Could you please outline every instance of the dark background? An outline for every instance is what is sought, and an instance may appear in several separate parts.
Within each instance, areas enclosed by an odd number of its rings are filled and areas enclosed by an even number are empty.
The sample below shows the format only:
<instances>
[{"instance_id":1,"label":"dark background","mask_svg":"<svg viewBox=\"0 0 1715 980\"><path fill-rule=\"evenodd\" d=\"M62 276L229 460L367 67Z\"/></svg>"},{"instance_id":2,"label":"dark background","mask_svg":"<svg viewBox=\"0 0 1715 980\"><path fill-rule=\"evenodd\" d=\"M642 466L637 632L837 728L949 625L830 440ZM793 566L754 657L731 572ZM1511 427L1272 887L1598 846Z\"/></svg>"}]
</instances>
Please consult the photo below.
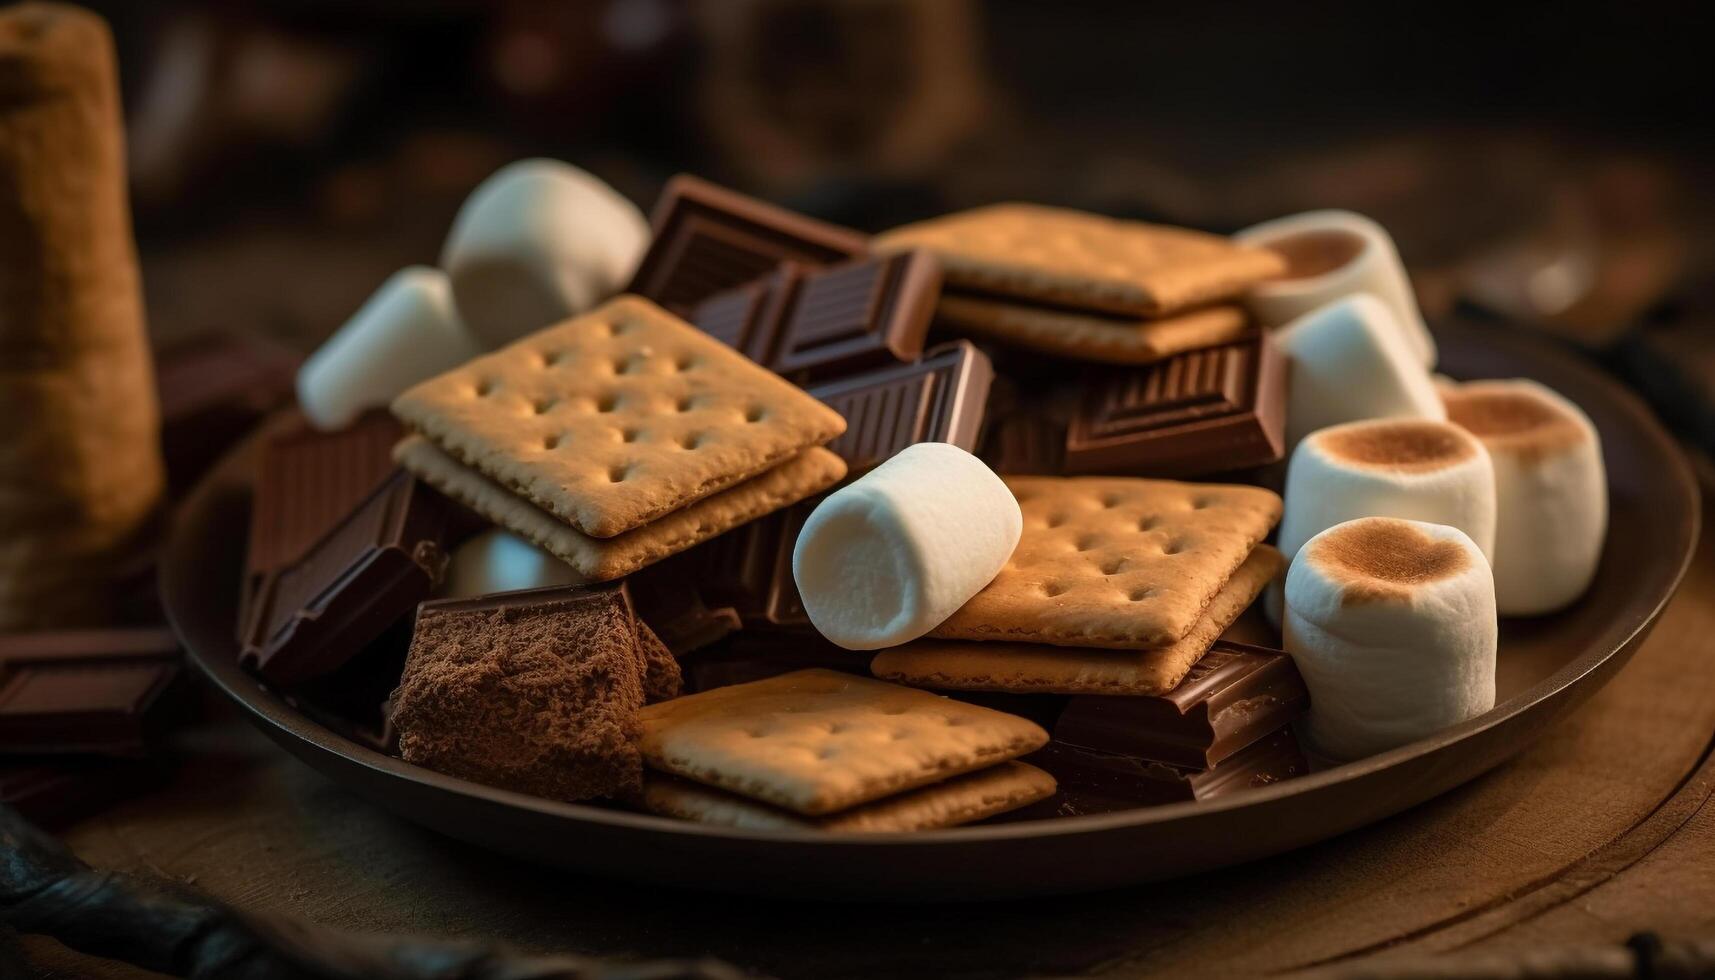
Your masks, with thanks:
<instances>
[{"instance_id":1,"label":"dark background","mask_svg":"<svg viewBox=\"0 0 1715 980\"><path fill-rule=\"evenodd\" d=\"M156 336L167 339L210 330L245 330L306 349L335 328L391 270L433 260L462 195L496 167L522 155L556 155L600 174L647 209L664 178L683 169L866 230L990 200L1029 199L1222 230L1308 207L1364 210L1394 230L1431 318L1462 316L1551 331L1613 359L1642 324L1678 346L1669 361L1715 360L1698 339L1712 299L1714 214L1703 185L1712 158L1706 42L1688 5L1079 3L870 0L591 0L573 3L373 0L103 4L119 43L130 128L136 218Z\"/></svg>"}]
</instances>

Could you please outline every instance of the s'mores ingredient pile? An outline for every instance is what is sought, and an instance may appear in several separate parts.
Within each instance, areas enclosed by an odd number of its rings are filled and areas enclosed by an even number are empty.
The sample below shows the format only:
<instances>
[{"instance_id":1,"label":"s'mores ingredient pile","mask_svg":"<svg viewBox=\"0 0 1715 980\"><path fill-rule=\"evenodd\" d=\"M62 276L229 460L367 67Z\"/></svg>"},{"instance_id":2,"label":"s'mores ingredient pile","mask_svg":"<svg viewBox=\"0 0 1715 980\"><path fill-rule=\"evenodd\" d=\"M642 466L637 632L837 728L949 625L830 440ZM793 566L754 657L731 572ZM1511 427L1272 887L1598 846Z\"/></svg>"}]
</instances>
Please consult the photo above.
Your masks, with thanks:
<instances>
[{"instance_id":1,"label":"s'mores ingredient pile","mask_svg":"<svg viewBox=\"0 0 1715 980\"><path fill-rule=\"evenodd\" d=\"M1357 214L1312 211L1227 237L1035 205L1001 203L867 236L685 176L670 181L649 222L591 174L545 160L506 167L469 198L436 269L410 269L391 280L305 367L298 386L305 416L265 438L245 580L244 656L264 680L314 708L316 687L370 683L383 723L373 747L449 775L560 800L593 800L726 827L801 833L915 831L985 820L1086 814L1253 790L1463 723L1493 706L1498 614L1541 614L1571 603L1590 583L1605 535L1605 480L1595 431L1574 405L1529 381L1434 383L1435 348L1386 231Z\"/></svg>"}]
</instances>

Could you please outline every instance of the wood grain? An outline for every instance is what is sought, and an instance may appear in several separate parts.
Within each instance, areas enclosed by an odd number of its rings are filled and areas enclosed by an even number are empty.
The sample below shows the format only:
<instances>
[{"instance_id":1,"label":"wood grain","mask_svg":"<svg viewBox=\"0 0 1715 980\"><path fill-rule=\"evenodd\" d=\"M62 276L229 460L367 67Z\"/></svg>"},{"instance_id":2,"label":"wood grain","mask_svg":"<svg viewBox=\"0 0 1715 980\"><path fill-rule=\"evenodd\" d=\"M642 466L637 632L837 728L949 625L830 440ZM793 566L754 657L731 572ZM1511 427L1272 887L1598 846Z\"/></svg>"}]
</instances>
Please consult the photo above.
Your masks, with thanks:
<instances>
[{"instance_id":1,"label":"wood grain","mask_svg":"<svg viewBox=\"0 0 1715 980\"><path fill-rule=\"evenodd\" d=\"M702 895L581 878L503 859L432 834L368 806L284 755L229 713L189 735L185 770L170 789L73 828L68 840L91 863L177 876L241 905L292 911L343 927L492 936L535 950L664 956L711 954L752 969L788 977L942 976L1090 972L1121 976L1258 974L1452 951L1483 953L1612 942L1645 928L1680 937L1715 936L1715 768L1709 757L1715 725L1715 546L1704 540L1684 586L1649 640L1614 681L1535 746L1490 775L1391 820L1294 854L1179 882L1078 898L971 906L825 906ZM48 942L26 939L38 977L138 978L148 974L80 958Z\"/></svg>"}]
</instances>

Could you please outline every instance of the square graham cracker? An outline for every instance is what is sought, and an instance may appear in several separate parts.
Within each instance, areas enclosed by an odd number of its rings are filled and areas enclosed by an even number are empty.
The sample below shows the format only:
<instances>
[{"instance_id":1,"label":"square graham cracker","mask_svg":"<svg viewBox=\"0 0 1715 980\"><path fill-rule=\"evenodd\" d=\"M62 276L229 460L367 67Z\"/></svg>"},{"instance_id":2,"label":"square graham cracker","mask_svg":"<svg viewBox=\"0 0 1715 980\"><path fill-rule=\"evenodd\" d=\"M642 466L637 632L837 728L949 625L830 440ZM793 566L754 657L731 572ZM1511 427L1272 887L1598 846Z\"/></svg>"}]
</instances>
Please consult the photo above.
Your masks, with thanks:
<instances>
[{"instance_id":1,"label":"square graham cracker","mask_svg":"<svg viewBox=\"0 0 1715 980\"><path fill-rule=\"evenodd\" d=\"M1015 758L1047 744L1047 732L1026 719L899 686L819 668L711 690L650 706L642 712L644 758L649 767L811 816L822 816Z\"/></svg>"},{"instance_id":2,"label":"square graham cracker","mask_svg":"<svg viewBox=\"0 0 1715 980\"><path fill-rule=\"evenodd\" d=\"M1151 320L1125 316L1029 306L1000 297L942 294L936 309L937 322L952 331L1066 358L1134 366L1157 362L1184 352L1227 343L1245 334L1251 321L1244 309L1233 305L1210 306Z\"/></svg>"},{"instance_id":3,"label":"square graham cracker","mask_svg":"<svg viewBox=\"0 0 1715 980\"><path fill-rule=\"evenodd\" d=\"M1006 477L1025 518L1020 543L994 580L928 635L942 639L995 640L1115 649L1148 649L1173 644L1186 636L1219 590L1281 517L1281 499L1271 491L1247 486L1123 478L1071 477Z\"/></svg>"},{"instance_id":4,"label":"square graham cracker","mask_svg":"<svg viewBox=\"0 0 1715 980\"><path fill-rule=\"evenodd\" d=\"M871 670L878 678L912 686L949 690L1051 694L1160 695L1176 687L1230 625L1237 620L1285 564L1282 555L1270 545L1259 545L1213 598L1195 625L1181 640L1167 646L1148 650L1083 649L1026 643L920 640L880 652L872 661Z\"/></svg>"},{"instance_id":5,"label":"square graham cracker","mask_svg":"<svg viewBox=\"0 0 1715 980\"><path fill-rule=\"evenodd\" d=\"M911 248L928 249L943 262L946 284L954 291L974 290L1082 309L1155 318L1237 296L1252 284L1287 271L1281 256L1200 231L1120 220L1076 210L1004 202L896 228L873 239L872 248L884 254Z\"/></svg>"},{"instance_id":6,"label":"square graham cracker","mask_svg":"<svg viewBox=\"0 0 1715 980\"><path fill-rule=\"evenodd\" d=\"M660 815L714 825L753 830L793 830L879 833L920 831L967 824L1026 806L1052 795L1057 787L1055 778L1047 772L1023 762L1010 761L820 818L806 817L687 780L651 772L645 774L641 803L646 810Z\"/></svg>"},{"instance_id":7,"label":"square graham cracker","mask_svg":"<svg viewBox=\"0 0 1715 980\"><path fill-rule=\"evenodd\" d=\"M589 583L617 579L748 522L809 497L841 480L847 466L835 453L821 447L811 447L767 471L613 538L597 538L586 535L445 453L421 436L410 436L395 447L394 456L400 466L439 491L568 563Z\"/></svg>"},{"instance_id":8,"label":"square graham cracker","mask_svg":"<svg viewBox=\"0 0 1715 980\"><path fill-rule=\"evenodd\" d=\"M641 297L622 296L593 311L531 335L408 390L392 403L394 414L454 458L590 536L611 539L766 470L843 433L846 423L837 413L783 379Z\"/></svg>"}]
</instances>

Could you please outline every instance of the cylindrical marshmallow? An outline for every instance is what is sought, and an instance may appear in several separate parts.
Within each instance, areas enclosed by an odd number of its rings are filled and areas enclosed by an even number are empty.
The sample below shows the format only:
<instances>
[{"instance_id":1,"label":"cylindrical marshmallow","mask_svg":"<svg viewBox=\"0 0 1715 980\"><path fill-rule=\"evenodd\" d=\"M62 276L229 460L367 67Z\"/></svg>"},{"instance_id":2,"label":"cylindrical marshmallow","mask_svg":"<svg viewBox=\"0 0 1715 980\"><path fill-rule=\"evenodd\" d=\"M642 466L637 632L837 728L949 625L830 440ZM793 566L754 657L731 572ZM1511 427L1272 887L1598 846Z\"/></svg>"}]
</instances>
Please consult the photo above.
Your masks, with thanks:
<instances>
[{"instance_id":1,"label":"cylindrical marshmallow","mask_svg":"<svg viewBox=\"0 0 1715 980\"><path fill-rule=\"evenodd\" d=\"M1246 297L1254 316L1266 326L1279 326L1333 300L1356 294L1371 294L1388 306L1394 315L1394 325L1420 365L1430 369L1436 362L1436 346L1425 324L1408 276L1392 238L1380 224L1362 215L1342 210L1316 210L1274 220L1250 227L1234 236L1237 241L1274 250L1286 258L1289 270L1282 276L1255 285Z\"/></svg>"},{"instance_id":2,"label":"cylindrical marshmallow","mask_svg":"<svg viewBox=\"0 0 1715 980\"><path fill-rule=\"evenodd\" d=\"M305 361L296 378L299 405L311 423L325 431L345 427L367 408L386 406L405 389L460 365L482 353L480 346L465 330L454 307L446 275L435 269L414 265L392 275L338 331Z\"/></svg>"},{"instance_id":3,"label":"cylindrical marshmallow","mask_svg":"<svg viewBox=\"0 0 1715 980\"><path fill-rule=\"evenodd\" d=\"M1293 446L1312 430L1360 419L1393 417L1445 419L1445 410L1427 371L1408 350L1396 327L1396 317L1384 303L1369 294L1357 294L1324 305L1293 321L1276 334L1277 344L1291 360L1288 390L1287 440Z\"/></svg>"},{"instance_id":4,"label":"cylindrical marshmallow","mask_svg":"<svg viewBox=\"0 0 1715 980\"><path fill-rule=\"evenodd\" d=\"M650 239L649 225L637 207L597 177L554 159L527 159L503 167L477 187L461 207L443 249L441 265L450 275L458 308L473 334L491 347L499 347L560 320L583 313L624 288Z\"/></svg>"},{"instance_id":5,"label":"cylindrical marshmallow","mask_svg":"<svg viewBox=\"0 0 1715 980\"><path fill-rule=\"evenodd\" d=\"M492 529L471 538L452 552L441 594L448 598L468 598L492 593L581 584L584 580L571 566L532 544L504 530Z\"/></svg>"},{"instance_id":6,"label":"cylindrical marshmallow","mask_svg":"<svg viewBox=\"0 0 1715 980\"><path fill-rule=\"evenodd\" d=\"M1491 566L1469 537L1454 527L1392 518L1366 518L1337 525L1310 539L1292 562L1285 589L1284 643L1310 690L1311 707L1299 731L1313 751L1334 759L1356 759L1394 748L1482 714L1494 706L1498 628Z\"/></svg>"},{"instance_id":7,"label":"cylindrical marshmallow","mask_svg":"<svg viewBox=\"0 0 1715 980\"><path fill-rule=\"evenodd\" d=\"M960 448L944 443L920 443L906 448L853 483L829 496L813 511L799 535L793 554L793 573L807 614L815 628L835 644L853 650L879 649L915 640L942 622L991 581L1010 558L1022 531L1022 513L1011 491L983 462Z\"/></svg>"},{"instance_id":8,"label":"cylindrical marshmallow","mask_svg":"<svg viewBox=\"0 0 1715 980\"><path fill-rule=\"evenodd\" d=\"M1441 391L1451 420L1472 432L1489 450L1495 475L1498 527L1493 557L1498 609L1504 615L1533 615L1559 610L1584 592L1595 574L1605 539L1608 514L1607 486L1600 441L1592 423L1577 406L1538 382L1520 379L1474 382Z\"/></svg>"},{"instance_id":9,"label":"cylindrical marshmallow","mask_svg":"<svg viewBox=\"0 0 1715 980\"><path fill-rule=\"evenodd\" d=\"M1495 475L1487 450L1473 435L1452 423L1417 419L1383 419L1349 423L1315 431L1297 446L1289 464L1278 546L1289 559L1311 538L1334 525L1364 517L1393 517L1454 526L1465 532L1486 556L1493 555L1497 522Z\"/></svg>"}]
</instances>

